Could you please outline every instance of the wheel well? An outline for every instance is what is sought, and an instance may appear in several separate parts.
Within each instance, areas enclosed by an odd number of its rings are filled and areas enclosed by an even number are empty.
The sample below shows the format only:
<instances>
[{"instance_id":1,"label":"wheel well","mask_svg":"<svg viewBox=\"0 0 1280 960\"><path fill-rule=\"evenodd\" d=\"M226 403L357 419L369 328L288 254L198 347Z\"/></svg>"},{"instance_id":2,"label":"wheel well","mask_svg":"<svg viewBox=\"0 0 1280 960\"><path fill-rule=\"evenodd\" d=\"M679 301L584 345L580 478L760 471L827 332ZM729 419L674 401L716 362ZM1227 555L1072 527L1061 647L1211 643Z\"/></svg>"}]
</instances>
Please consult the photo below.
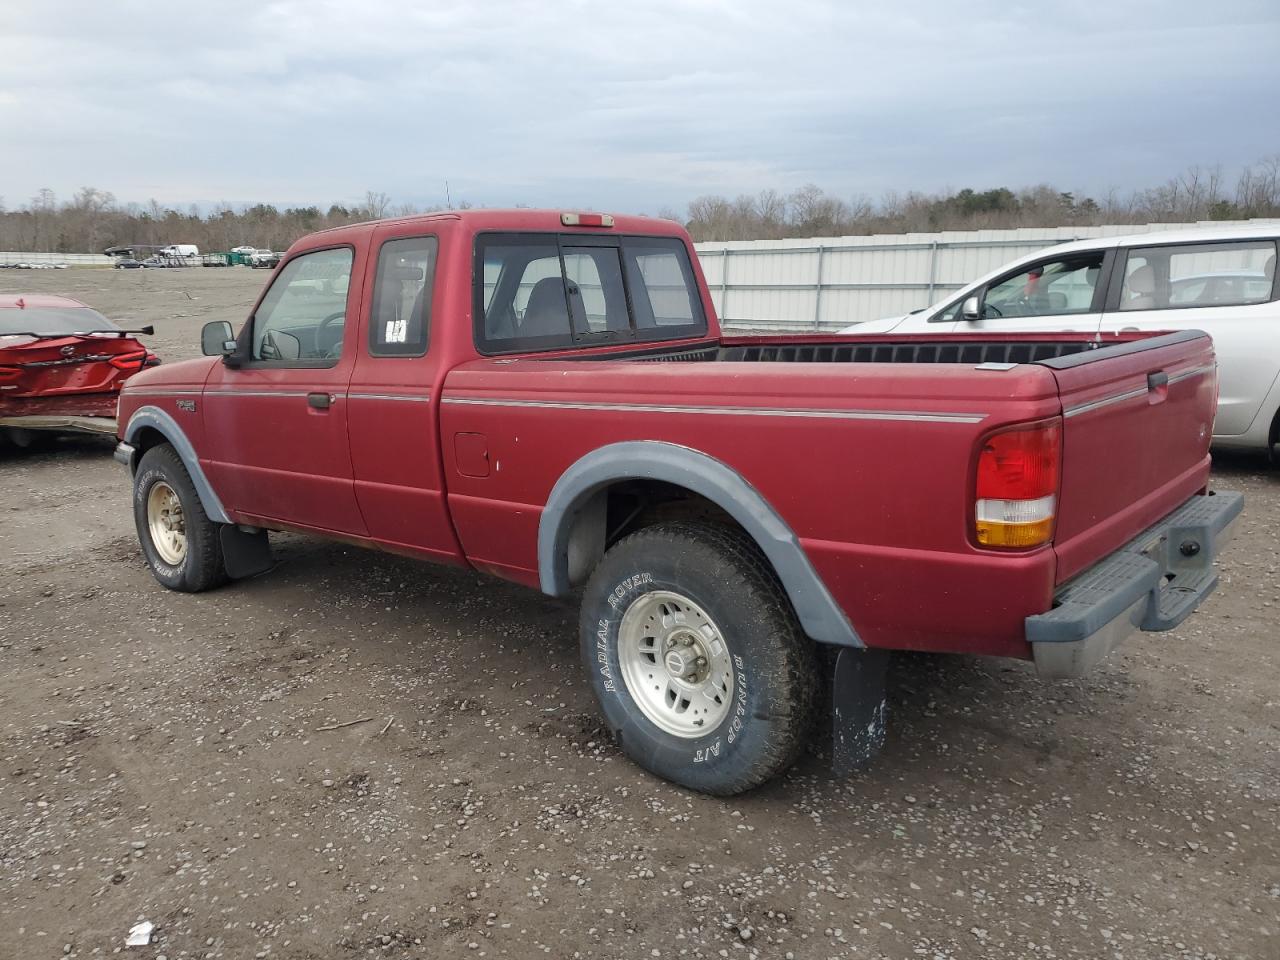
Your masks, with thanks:
<instances>
[{"instance_id":1,"label":"wheel well","mask_svg":"<svg viewBox=\"0 0 1280 960\"><path fill-rule=\"evenodd\" d=\"M675 484L657 480L631 479L617 482L593 493L576 513L568 539L568 562L570 582L577 587L584 582L610 546L632 532L665 521L694 519L714 522L741 529L740 524L724 509L706 497Z\"/></svg>"},{"instance_id":2,"label":"wheel well","mask_svg":"<svg viewBox=\"0 0 1280 960\"><path fill-rule=\"evenodd\" d=\"M142 428L132 442L136 450L135 461L140 460L142 455L154 447L169 442L168 438L159 430L153 427L147 426Z\"/></svg>"}]
</instances>

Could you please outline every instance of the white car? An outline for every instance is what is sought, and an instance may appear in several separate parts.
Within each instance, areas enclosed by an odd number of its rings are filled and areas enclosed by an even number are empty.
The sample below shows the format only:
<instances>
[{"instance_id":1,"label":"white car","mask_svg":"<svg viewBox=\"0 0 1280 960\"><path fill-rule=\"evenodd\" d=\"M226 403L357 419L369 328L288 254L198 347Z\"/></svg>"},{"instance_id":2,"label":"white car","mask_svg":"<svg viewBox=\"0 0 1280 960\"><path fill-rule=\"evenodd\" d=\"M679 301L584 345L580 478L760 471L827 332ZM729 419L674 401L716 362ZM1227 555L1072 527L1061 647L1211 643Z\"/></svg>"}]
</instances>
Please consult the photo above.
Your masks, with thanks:
<instances>
[{"instance_id":1,"label":"white car","mask_svg":"<svg viewBox=\"0 0 1280 960\"><path fill-rule=\"evenodd\" d=\"M1235 228L1171 231L1070 242L1028 255L969 284L946 301L905 316L857 324L841 332L852 334L1075 330L1093 332L1200 329L1213 336L1220 370L1220 394L1212 441L1219 447L1274 449L1280 442L1280 304L1277 300L1276 260L1280 223Z\"/></svg>"}]
</instances>

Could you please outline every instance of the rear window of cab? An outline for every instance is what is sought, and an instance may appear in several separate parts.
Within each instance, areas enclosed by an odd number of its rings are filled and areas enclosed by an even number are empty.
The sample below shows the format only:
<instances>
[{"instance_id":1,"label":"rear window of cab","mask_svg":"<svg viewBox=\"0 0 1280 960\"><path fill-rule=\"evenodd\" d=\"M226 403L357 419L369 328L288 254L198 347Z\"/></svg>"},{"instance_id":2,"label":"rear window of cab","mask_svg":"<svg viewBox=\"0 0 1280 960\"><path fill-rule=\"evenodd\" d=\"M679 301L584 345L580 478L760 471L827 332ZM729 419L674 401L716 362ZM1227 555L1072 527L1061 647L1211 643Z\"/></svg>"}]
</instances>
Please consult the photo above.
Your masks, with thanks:
<instances>
[{"instance_id":1,"label":"rear window of cab","mask_svg":"<svg viewBox=\"0 0 1280 960\"><path fill-rule=\"evenodd\" d=\"M682 339L706 335L707 321L686 245L679 238L616 236L586 234L488 233L476 239L474 307L476 347L483 354L552 350L607 343Z\"/></svg>"}]
</instances>

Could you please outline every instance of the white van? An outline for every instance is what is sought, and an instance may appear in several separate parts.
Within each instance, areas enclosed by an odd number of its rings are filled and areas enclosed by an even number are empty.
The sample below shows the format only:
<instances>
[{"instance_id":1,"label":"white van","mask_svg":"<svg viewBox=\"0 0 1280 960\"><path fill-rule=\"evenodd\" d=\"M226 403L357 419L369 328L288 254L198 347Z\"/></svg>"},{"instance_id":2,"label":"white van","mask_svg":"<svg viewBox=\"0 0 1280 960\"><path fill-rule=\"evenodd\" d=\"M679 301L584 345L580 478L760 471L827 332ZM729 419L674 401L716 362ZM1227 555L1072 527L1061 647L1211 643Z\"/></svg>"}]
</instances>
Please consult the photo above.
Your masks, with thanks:
<instances>
[{"instance_id":1,"label":"white van","mask_svg":"<svg viewBox=\"0 0 1280 960\"><path fill-rule=\"evenodd\" d=\"M1115 331L1203 329L1213 337L1220 371L1220 393L1213 438L1215 446L1272 449L1280 442L1280 305L1277 301L1276 258L1280 224L1245 227L1172 231L1070 242L1028 255L966 286L945 302L902 317L857 324L841 331L848 334L1013 331Z\"/></svg>"},{"instance_id":2,"label":"white van","mask_svg":"<svg viewBox=\"0 0 1280 960\"><path fill-rule=\"evenodd\" d=\"M197 245L191 244L174 244L161 248L160 255L167 257L174 257L193 258L199 256L199 250Z\"/></svg>"}]
</instances>

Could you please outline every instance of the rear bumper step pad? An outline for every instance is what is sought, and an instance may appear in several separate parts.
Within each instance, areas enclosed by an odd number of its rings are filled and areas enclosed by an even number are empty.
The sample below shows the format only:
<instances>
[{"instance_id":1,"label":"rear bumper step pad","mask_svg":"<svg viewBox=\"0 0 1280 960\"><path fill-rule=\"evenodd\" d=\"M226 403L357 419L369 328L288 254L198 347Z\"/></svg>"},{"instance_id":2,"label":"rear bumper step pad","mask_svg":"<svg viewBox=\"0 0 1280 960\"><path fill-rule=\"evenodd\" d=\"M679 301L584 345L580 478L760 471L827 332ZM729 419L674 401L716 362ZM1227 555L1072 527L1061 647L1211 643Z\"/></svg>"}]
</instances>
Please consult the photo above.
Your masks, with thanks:
<instances>
[{"instance_id":1,"label":"rear bumper step pad","mask_svg":"<svg viewBox=\"0 0 1280 960\"><path fill-rule=\"evenodd\" d=\"M1037 673L1048 678L1071 678L1083 676L1133 631L1165 631L1177 626L1216 588L1218 578L1213 562L1223 544L1229 539L1243 507L1243 495L1230 492L1195 496L1134 539L1057 590L1052 610L1026 619L1026 638L1031 644Z\"/></svg>"}]
</instances>

